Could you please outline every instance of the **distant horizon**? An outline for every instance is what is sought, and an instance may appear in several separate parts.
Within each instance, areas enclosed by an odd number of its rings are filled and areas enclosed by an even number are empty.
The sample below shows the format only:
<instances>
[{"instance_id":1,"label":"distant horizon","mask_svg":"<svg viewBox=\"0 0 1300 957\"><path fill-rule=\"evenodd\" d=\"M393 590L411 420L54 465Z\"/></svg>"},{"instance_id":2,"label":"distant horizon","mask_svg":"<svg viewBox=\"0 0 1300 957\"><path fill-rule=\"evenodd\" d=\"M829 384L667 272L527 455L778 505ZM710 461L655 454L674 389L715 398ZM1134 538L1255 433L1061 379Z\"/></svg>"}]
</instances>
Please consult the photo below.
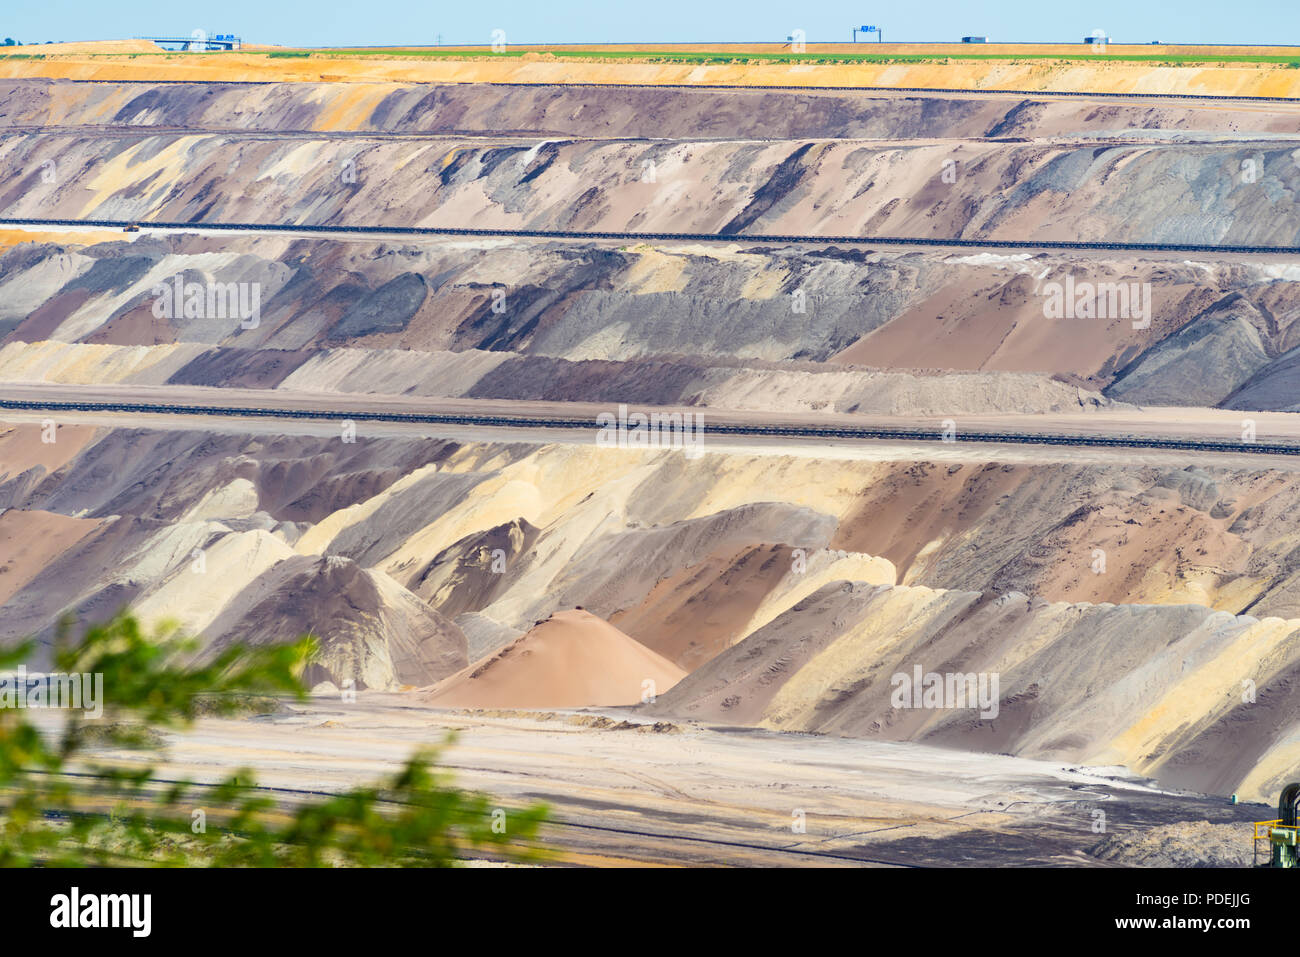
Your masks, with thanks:
<instances>
[{"instance_id":1,"label":"distant horizon","mask_svg":"<svg viewBox=\"0 0 1300 957\"><path fill-rule=\"evenodd\" d=\"M937 0L925 5L881 10L872 4L836 0L808 9L768 0L752 0L740 8L724 4L705 5L682 0L659 0L652 9L613 6L588 0L555 0L544 7L508 0L434 9L413 0L373 0L361 11L338 0L320 0L309 11L244 0L187 5L185 13L163 0L123 0L109 7L86 0L51 0L26 5L0 13L0 34L28 44L191 35L195 29L238 35L248 43L294 47L456 46L489 44L495 30L503 30L508 46L580 44L779 43L799 28L810 43L850 43L854 26L879 26L887 43L958 43L963 36L987 36L990 43L1082 43L1083 38L1099 28L1121 45L1262 46L1300 46L1300 6L1278 0L1246 0L1229 10L1207 0L1187 0L1174 15L1164 6L1120 0L1097 0L1083 11L1016 0L997 2ZM876 43L876 34L859 34L859 43ZM69 23L78 35L68 36Z\"/></svg>"},{"instance_id":2,"label":"distant horizon","mask_svg":"<svg viewBox=\"0 0 1300 957\"><path fill-rule=\"evenodd\" d=\"M585 40L563 41L518 40L505 43L507 48L539 47L651 46L656 45L666 47L698 45L720 46L784 45L787 41L771 38L740 40L689 39L665 40ZM248 45L320 50L431 48L489 48L491 40L464 40L435 42L379 41L360 43L291 43L235 34L241 42ZM1107 36L1107 45L1140 47L1165 46L1220 48L1229 47L1300 48L1300 42L1280 42L1153 40L1148 41L1128 40ZM979 46L984 44L964 44L962 38L890 40L881 43L808 37L805 41L808 45L877 46L914 46L937 45ZM85 37L44 40L18 39L21 45L44 45L123 41L137 39L178 39L182 36L160 33L149 35ZM1052 45L1085 47L1084 37L1074 40L1046 39L1009 40L985 37L988 46L1035 46ZM208 36L215 37L218 31L209 31Z\"/></svg>"}]
</instances>

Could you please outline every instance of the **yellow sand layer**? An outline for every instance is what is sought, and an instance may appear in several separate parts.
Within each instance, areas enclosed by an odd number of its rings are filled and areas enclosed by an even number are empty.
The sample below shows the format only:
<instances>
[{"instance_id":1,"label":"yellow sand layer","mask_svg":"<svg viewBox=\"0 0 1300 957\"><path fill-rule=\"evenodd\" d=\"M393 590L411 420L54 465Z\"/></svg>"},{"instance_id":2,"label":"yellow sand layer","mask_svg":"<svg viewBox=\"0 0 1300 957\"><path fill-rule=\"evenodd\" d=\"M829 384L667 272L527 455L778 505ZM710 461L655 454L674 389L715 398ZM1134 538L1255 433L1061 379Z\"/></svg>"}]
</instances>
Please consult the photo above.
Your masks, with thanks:
<instances>
[{"instance_id":1,"label":"yellow sand layer","mask_svg":"<svg viewBox=\"0 0 1300 957\"><path fill-rule=\"evenodd\" d=\"M101 231L86 231L78 232L74 230L39 230L0 229L0 249L25 243L58 243L71 246L91 245L105 241L105 234ZM124 234L122 238L131 241L138 237L138 234ZM119 237L113 237L114 241Z\"/></svg>"},{"instance_id":2,"label":"yellow sand layer","mask_svg":"<svg viewBox=\"0 0 1300 957\"><path fill-rule=\"evenodd\" d=\"M83 384L120 382L145 376L152 366L175 356L185 362L206 348L202 343L168 343L150 346L72 343L46 340L35 342L14 342L0 347L0 381L33 381Z\"/></svg>"},{"instance_id":3,"label":"yellow sand layer","mask_svg":"<svg viewBox=\"0 0 1300 957\"><path fill-rule=\"evenodd\" d=\"M1009 90L1300 97L1300 72L1280 64L1240 63L1177 65L1090 59L1080 46L1060 47L1072 60L958 60L930 63L790 64L758 62L714 65L575 61L568 58L470 56L463 60L401 55L331 56L319 53L309 58L275 58L259 53L150 55L137 57L75 53L52 55L40 60L0 60L0 77L38 77L112 81L147 80L327 82L380 83L405 82L471 83L476 82L790 86L815 88L828 86L946 88L980 91ZM368 91L335 113L333 118L373 101L374 91ZM1178 48L1160 48L1174 55ZM906 52L934 52L909 48Z\"/></svg>"},{"instance_id":4,"label":"yellow sand layer","mask_svg":"<svg viewBox=\"0 0 1300 957\"><path fill-rule=\"evenodd\" d=\"M53 55L78 54L124 54L157 53L162 49L151 41L140 39L122 39L118 40L75 41L48 44L38 43L17 45L2 52L7 53Z\"/></svg>"},{"instance_id":5,"label":"yellow sand layer","mask_svg":"<svg viewBox=\"0 0 1300 957\"><path fill-rule=\"evenodd\" d=\"M1044 756L1066 753L1091 765L1122 765L1140 773L1154 775L1171 759L1196 746L1198 738L1242 704L1246 689L1265 686L1289 669L1300 640L1300 620L1235 618L1223 613L1208 617L1185 633L1175 633L1166 650L1137 663L1123 680L1090 686L1087 696L1038 716L1036 730L1017 745L1017 753ZM872 612L791 673L765 707L760 725L776 730L824 730L826 703L878 681L881 663L895 661L920 647L939 658L952 650L932 641L931 630L954 610L954 593L914 586L890 588L873 603ZM1076 626L1084 606L1053 602L1035 608L1031 640L1009 642L981 666L995 674L1025 673L1052 659L1045 650ZM1279 741L1236 790L1254 800L1274 793L1287 774L1294 778L1295 757L1300 751L1300 736L1292 732ZM1059 661L1043 675L1048 687L1073 682L1089 685L1089 672ZM1122 631L1101 631L1097 636L1097 655L1123 654ZM929 720L935 727L946 719L940 711Z\"/></svg>"},{"instance_id":6,"label":"yellow sand layer","mask_svg":"<svg viewBox=\"0 0 1300 957\"><path fill-rule=\"evenodd\" d=\"M205 550L203 562L183 561L160 587L136 603L134 611L142 621L156 623L166 620L174 621L190 634L197 634L214 621L222 609L256 578L275 564L294 554L292 549L280 539L265 531L259 529L225 535Z\"/></svg>"},{"instance_id":7,"label":"yellow sand layer","mask_svg":"<svg viewBox=\"0 0 1300 957\"><path fill-rule=\"evenodd\" d=\"M854 553L820 550L799 557L807 564L803 571L793 568L776 588L769 592L753 615L741 630L741 634L748 636L768 624L829 583L837 581L864 582L875 585L894 585L898 579L894 565L885 558Z\"/></svg>"},{"instance_id":8,"label":"yellow sand layer","mask_svg":"<svg viewBox=\"0 0 1300 957\"><path fill-rule=\"evenodd\" d=\"M892 589L878 613L857 623L793 674L773 697L765 710L761 725L774 730L798 730L815 726L817 708L832 689L845 688L865 679L896 647L907 647L929 622L928 604L945 602L944 592L920 586Z\"/></svg>"}]
</instances>

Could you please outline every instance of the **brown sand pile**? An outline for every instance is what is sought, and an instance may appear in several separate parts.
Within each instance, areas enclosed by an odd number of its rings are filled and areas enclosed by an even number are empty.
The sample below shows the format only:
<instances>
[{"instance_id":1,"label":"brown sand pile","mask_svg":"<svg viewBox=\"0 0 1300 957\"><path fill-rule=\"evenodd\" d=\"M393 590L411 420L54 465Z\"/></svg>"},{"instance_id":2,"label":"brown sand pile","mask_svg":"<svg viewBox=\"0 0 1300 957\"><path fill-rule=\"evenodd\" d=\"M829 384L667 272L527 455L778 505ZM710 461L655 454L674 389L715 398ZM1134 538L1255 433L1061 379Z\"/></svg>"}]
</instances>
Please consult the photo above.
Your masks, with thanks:
<instances>
[{"instance_id":1,"label":"brown sand pile","mask_svg":"<svg viewBox=\"0 0 1300 957\"><path fill-rule=\"evenodd\" d=\"M75 518L45 511L33 510L7 509L0 512L0 604L2 604L34 578L59 555L97 529L103 524L102 520Z\"/></svg>"},{"instance_id":2,"label":"brown sand pile","mask_svg":"<svg viewBox=\"0 0 1300 957\"><path fill-rule=\"evenodd\" d=\"M675 685L686 672L600 618L581 609L557 612L487 660L473 665L435 685L426 695L426 700L435 706L482 708L520 707L549 708L625 705L639 703L646 694L660 694Z\"/></svg>"},{"instance_id":3,"label":"brown sand pile","mask_svg":"<svg viewBox=\"0 0 1300 957\"><path fill-rule=\"evenodd\" d=\"M52 434L39 423L12 426L6 425L0 426L0 478L19 475L38 466L52 473L74 458L93 437L96 430L88 426L56 424ZM42 441L43 437L53 435L53 442Z\"/></svg>"}]
</instances>

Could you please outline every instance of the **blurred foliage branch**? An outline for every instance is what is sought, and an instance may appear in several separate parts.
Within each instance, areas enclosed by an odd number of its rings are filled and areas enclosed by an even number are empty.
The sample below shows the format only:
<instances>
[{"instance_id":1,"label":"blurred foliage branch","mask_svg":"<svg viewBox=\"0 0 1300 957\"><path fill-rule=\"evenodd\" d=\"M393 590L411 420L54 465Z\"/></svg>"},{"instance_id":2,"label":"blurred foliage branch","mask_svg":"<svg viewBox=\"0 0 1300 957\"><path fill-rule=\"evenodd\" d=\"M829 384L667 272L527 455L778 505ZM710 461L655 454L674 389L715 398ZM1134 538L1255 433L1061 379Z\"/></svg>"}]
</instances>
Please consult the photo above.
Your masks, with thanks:
<instances>
[{"instance_id":1,"label":"blurred foliage branch","mask_svg":"<svg viewBox=\"0 0 1300 957\"><path fill-rule=\"evenodd\" d=\"M273 647L231 647L209 657L197 657L198 643L168 625L149 633L126 611L70 640L70 627L62 626L54 643L52 674L102 676L103 714L93 719L82 709L38 710L0 705L0 866L450 866L472 856L523 862L540 858L533 842L547 811L542 805L515 810L497 806L486 796L456 789L437 767L439 747L415 752L399 772L376 784L305 801L257 785L250 771L239 770L216 784L161 778L152 762L97 760L102 748L144 750L164 740L161 731L185 728L202 714L233 714L270 700L257 695L306 696L299 677L318 649L313 638ZM0 652L0 677L29 659L37 645L31 641Z\"/></svg>"}]
</instances>

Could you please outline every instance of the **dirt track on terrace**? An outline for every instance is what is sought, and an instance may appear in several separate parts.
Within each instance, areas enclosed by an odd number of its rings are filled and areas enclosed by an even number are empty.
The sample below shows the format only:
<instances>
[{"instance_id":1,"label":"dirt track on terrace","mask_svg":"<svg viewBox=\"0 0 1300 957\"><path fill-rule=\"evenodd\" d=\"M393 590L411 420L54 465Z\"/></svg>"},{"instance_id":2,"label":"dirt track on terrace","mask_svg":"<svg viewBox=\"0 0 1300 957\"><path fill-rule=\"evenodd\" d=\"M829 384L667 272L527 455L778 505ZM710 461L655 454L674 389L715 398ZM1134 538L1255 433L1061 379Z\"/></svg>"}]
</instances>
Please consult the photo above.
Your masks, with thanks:
<instances>
[{"instance_id":1,"label":"dirt track on terrace","mask_svg":"<svg viewBox=\"0 0 1300 957\"><path fill-rule=\"evenodd\" d=\"M373 395L348 395L227 388L137 385L75 385L4 383L4 398L57 402L129 402L277 408L290 412L297 409L337 411L340 416L361 411L398 414L411 413L487 416L528 416L591 419L594 430L597 415L611 411L607 404L584 402L530 402ZM1241 442L1242 413L1231 410L1175 407L1171 408L1120 408L1074 413L1008 415L963 415L955 424L959 430L975 432L1017 432L1088 436L1131 436ZM837 413L791 414L680 407L632 409L647 412L703 413L711 425L816 427L866 429L936 429L934 417L853 415ZM1300 416L1279 412L1252 412L1257 441L1300 441Z\"/></svg>"}]
</instances>

